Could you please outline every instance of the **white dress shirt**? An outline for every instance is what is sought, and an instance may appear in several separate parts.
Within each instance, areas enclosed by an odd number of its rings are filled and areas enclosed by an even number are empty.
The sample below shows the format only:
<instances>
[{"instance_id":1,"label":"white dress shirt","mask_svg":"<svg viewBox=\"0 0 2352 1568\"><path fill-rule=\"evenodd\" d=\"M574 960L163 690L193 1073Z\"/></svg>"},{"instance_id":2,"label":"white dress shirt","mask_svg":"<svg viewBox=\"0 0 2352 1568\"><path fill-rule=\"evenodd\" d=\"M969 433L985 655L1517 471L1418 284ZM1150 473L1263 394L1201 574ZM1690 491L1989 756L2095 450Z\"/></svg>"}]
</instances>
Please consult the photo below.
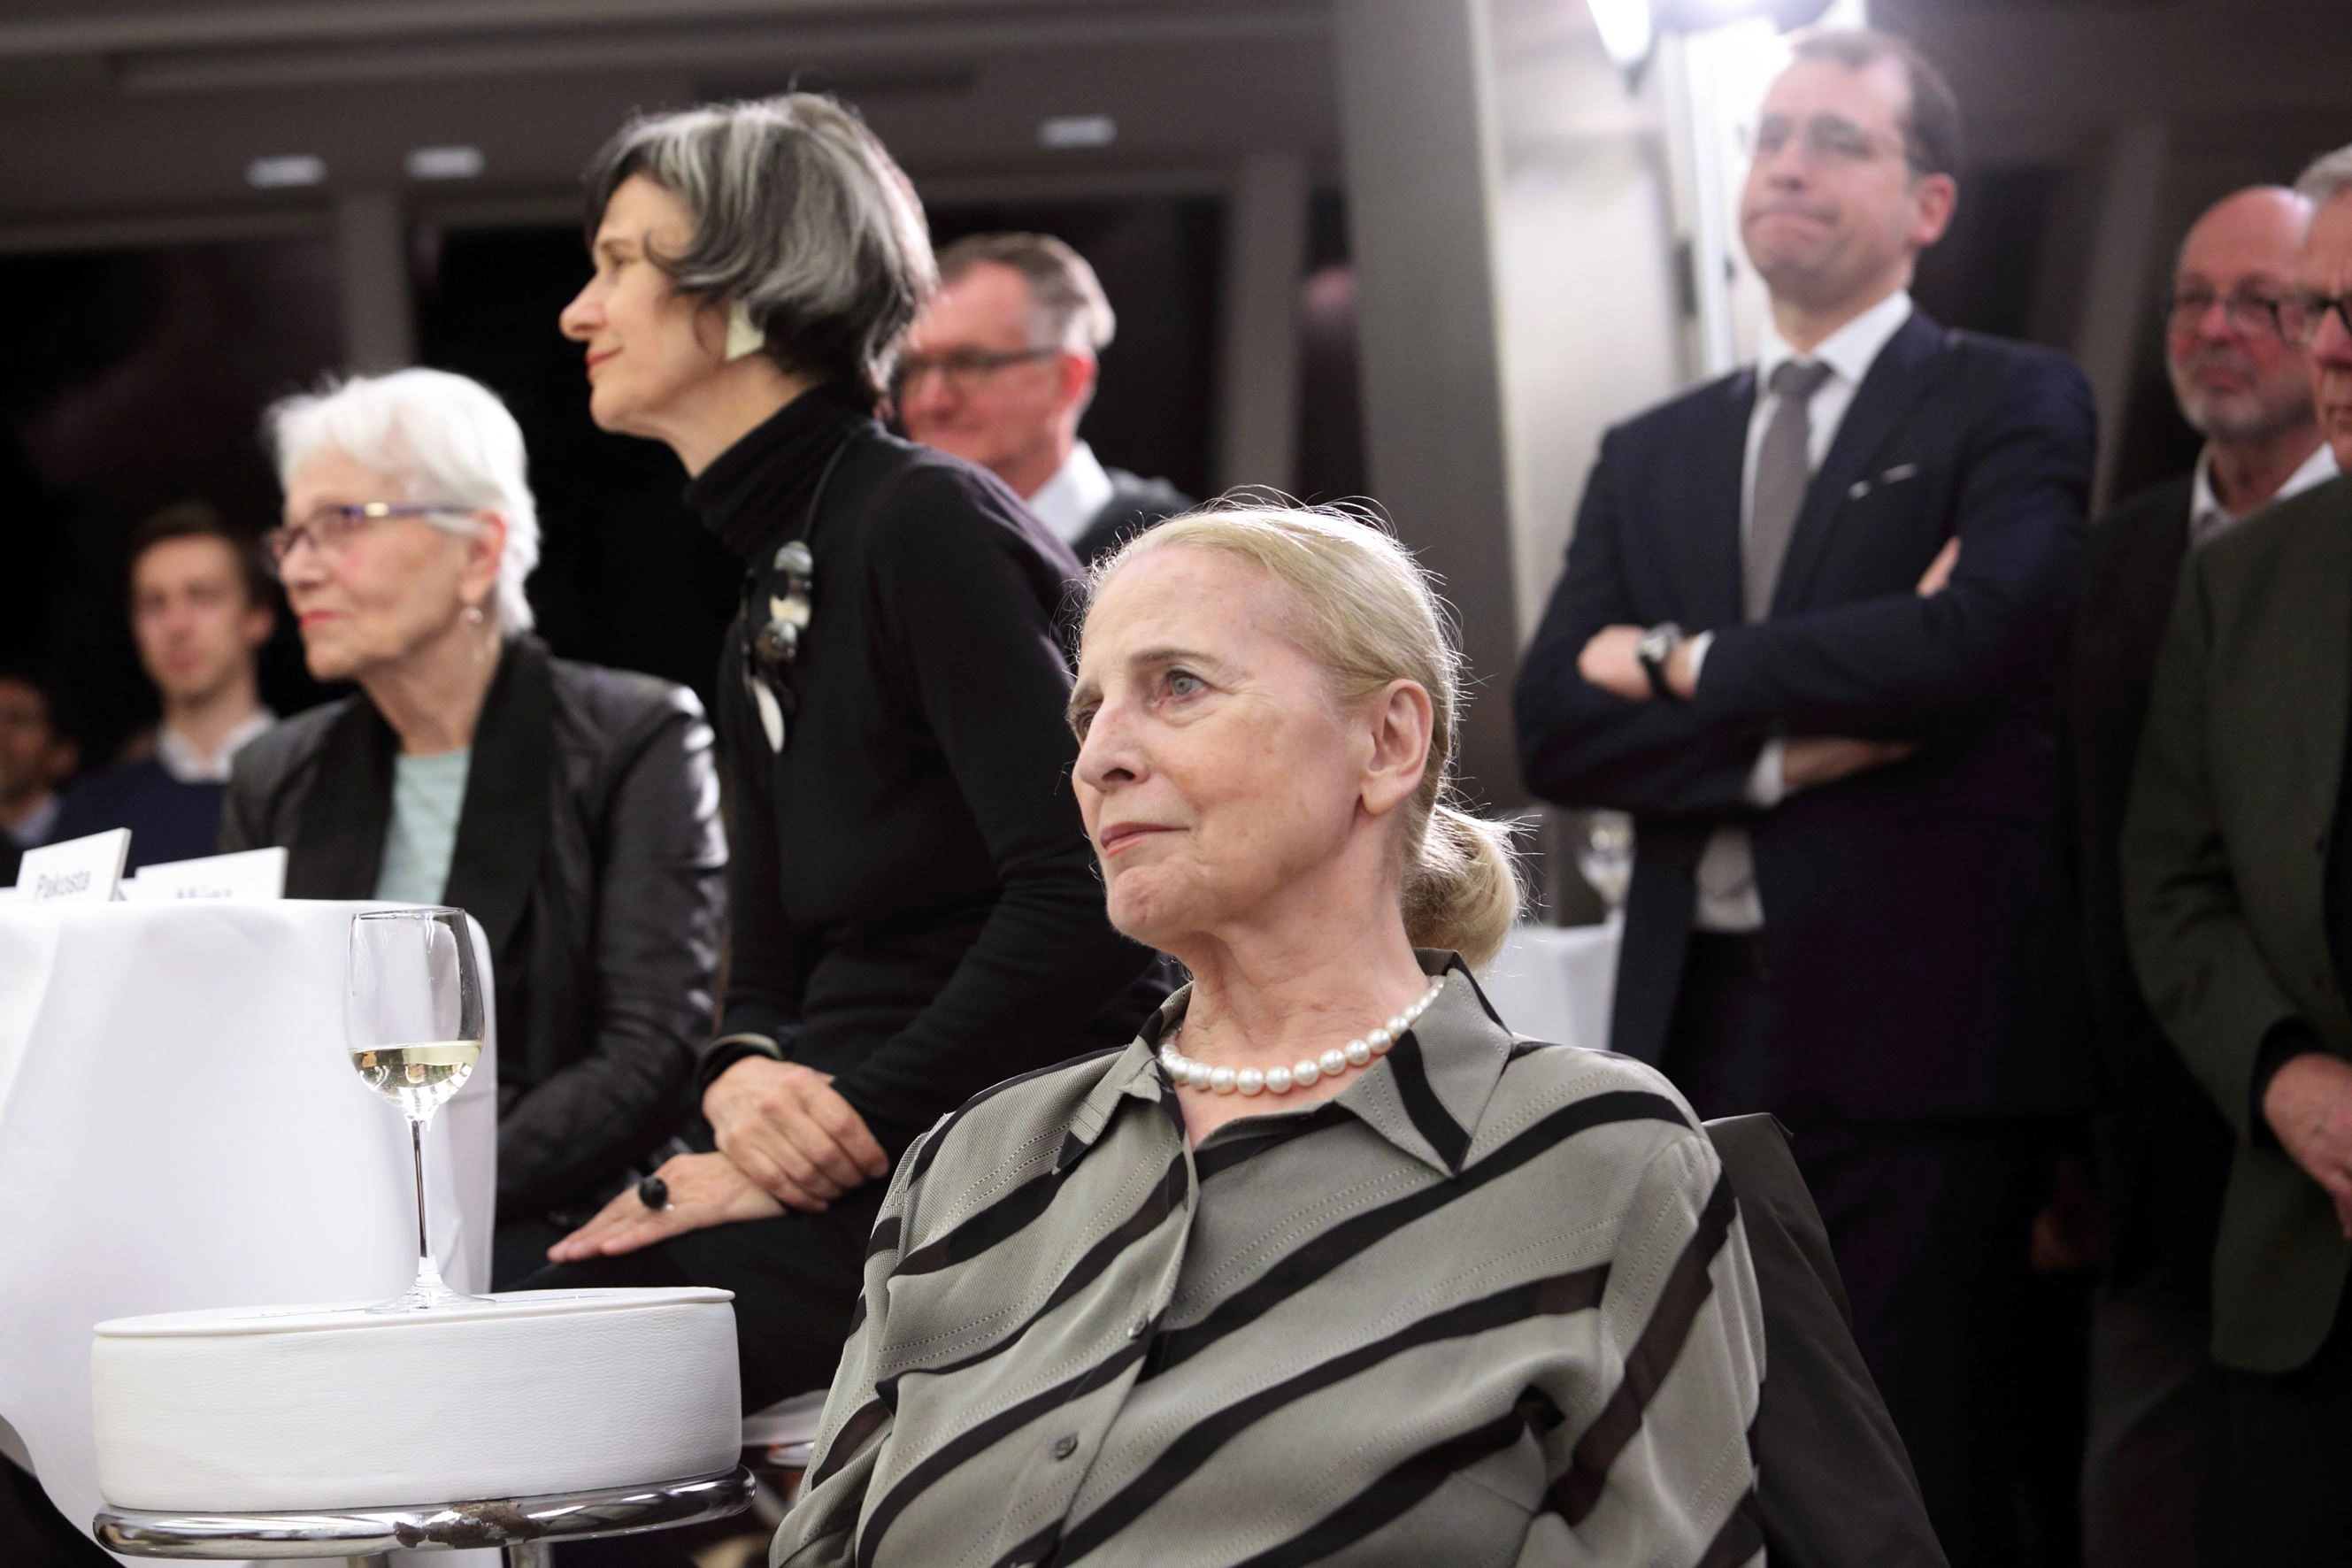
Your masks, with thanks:
<instances>
[{"instance_id":1,"label":"white dress shirt","mask_svg":"<svg viewBox=\"0 0 2352 1568\"><path fill-rule=\"evenodd\" d=\"M1074 546L1114 495L1114 484L1087 442L1079 440L1056 473L1026 500L1030 509L1063 543Z\"/></svg>"},{"instance_id":2,"label":"white dress shirt","mask_svg":"<svg viewBox=\"0 0 2352 1568\"><path fill-rule=\"evenodd\" d=\"M226 783L230 780L233 762L239 749L275 725L277 715L263 707L226 734L216 755L207 759L193 741L166 722L158 731L155 750L156 760L170 778L182 784Z\"/></svg>"},{"instance_id":3,"label":"white dress shirt","mask_svg":"<svg viewBox=\"0 0 2352 1568\"><path fill-rule=\"evenodd\" d=\"M2221 504L2212 487L2210 474L2211 453L2210 445L2200 451L2194 472L2189 525L2189 542L2192 549L2209 542L2263 507L2254 508L2244 513L2231 513ZM2331 447L2325 441L2283 484L2263 506L2274 504L2336 477L2339 471Z\"/></svg>"},{"instance_id":4,"label":"white dress shirt","mask_svg":"<svg viewBox=\"0 0 2352 1568\"><path fill-rule=\"evenodd\" d=\"M12 829L0 827L22 850L42 847L53 830L62 809L62 796L52 792Z\"/></svg>"},{"instance_id":5,"label":"white dress shirt","mask_svg":"<svg viewBox=\"0 0 2352 1568\"><path fill-rule=\"evenodd\" d=\"M1914 311L1908 290L1898 289L1841 327L1817 347L1811 358L1832 370L1809 400L1808 468L1817 472L1861 384L1875 359ZM1744 827L1727 825L1712 833L1696 868L1696 925L1703 931L1746 931L1761 929L1765 916L1754 879L1749 837ZM1747 435L1742 484L1741 535L1744 545L1752 519L1756 465L1766 431L1782 399L1769 390L1773 374L1781 364L1802 357L1785 342L1768 315L1761 331L1756 376L1757 395ZM1785 743L1776 739L1764 742L1749 777L1746 798L1760 810L1776 806L1787 793L1781 767ZM1713 635L1702 634L1693 641L1690 664L1694 688L1701 678Z\"/></svg>"}]
</instances>

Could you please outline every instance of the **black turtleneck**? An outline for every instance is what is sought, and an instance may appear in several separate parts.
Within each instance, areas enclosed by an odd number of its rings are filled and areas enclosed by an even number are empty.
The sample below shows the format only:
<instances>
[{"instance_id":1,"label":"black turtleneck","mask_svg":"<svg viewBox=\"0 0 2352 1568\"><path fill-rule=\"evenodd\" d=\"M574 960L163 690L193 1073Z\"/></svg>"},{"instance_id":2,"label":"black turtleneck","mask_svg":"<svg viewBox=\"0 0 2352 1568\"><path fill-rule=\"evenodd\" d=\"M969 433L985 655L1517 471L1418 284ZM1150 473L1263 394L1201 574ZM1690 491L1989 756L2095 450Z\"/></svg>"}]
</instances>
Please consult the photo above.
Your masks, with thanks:
<instances>
[{"instance_id":1,"label":"black turtleneck","mask_svg":"<svg viewBox=\"0 0 2352 1568\"><path fill-rule=\"evenodd\" d=\"M989 1084L1088 1049L1126 1043L1158 996L1150 954L1112 932L1069 781L1076 746L1064 719L1071 679L1055 630L1078 570L1072 557L992 475L887 435L850 395L826 388L802 395L715 460L688 489L687 500L752 570L752 602L763 615L773 550L807 525L820 476L832 465L807 539L814 558L812 617L793 672L799 707L781 757L771 752L742 680L740 626L723 647L718 719L735 788L732 957L719 1040L705 1057L702 1083L752 1049L825 1070L893 1155L930 1122Z\"/></svg>"}]
</instances>

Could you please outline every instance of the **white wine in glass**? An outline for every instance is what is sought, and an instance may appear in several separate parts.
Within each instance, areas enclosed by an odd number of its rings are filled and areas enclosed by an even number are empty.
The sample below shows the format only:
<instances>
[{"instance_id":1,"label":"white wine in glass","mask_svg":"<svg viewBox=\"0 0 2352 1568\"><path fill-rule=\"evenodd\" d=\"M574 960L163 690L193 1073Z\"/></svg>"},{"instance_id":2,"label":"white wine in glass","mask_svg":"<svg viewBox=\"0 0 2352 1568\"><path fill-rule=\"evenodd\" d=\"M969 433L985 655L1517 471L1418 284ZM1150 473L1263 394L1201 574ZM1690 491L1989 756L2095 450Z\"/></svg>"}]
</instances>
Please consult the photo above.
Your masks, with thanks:
<instances>
[{"instance_id":1,"label":"white wine in glass","mask_svg":"<svg viewBox=\"0 0 2352 1568\"><path fill-rule=\"evenodd\" d=\"M445 908L412 908L366 912L352 918L344 1042L352 1066L366 1085L399 1110L409 1124L415 1180L418 1259L415 1280L404 1294L370 1310L382 1312L411 1311L487 1300L456 1292L444 1282L431 1256L426 1219L423 1135L436 1112L462 1089L478 1062L485 1026L481 988L468 923L464 911Z\"/></svg>"}]
</instances>

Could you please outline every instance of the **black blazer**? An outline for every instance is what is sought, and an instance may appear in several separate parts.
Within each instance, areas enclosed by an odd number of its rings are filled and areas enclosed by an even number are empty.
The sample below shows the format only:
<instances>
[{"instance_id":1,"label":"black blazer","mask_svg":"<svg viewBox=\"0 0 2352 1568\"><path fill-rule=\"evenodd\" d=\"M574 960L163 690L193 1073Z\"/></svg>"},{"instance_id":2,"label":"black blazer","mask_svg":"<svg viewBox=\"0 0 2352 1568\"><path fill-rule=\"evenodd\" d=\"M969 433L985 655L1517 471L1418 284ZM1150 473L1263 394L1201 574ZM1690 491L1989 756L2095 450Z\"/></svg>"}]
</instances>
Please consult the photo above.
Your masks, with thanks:
<instances>
[{"instance_id":1,"label":"black blazer","mask_svg":"<svg viewBox=\"0 0 2352 1568\"><path fill-rule=\"evenodd\" d=\"M1080 565L1089 567L1133 534L1194 507L1194 501L1164 479L1146 479L1121 468L1107 468L1114 491L1071 547Z\"/></svg>"},{"instance_id":2,"label":"black blazer","mask_svg":"<svg viewBox=\"0 0 2352 1568\"><path fill-rule=\"evenodd\" d=\"M724 898L725 841L718 821L711 731L692 692L647 677L552 659L534 638L509 639L478 720L445 902L465 909L482 925L492 952L499 1047L498 1211L501 1222L590 1206L688 1119L688 1082L709 1026ZM357 695L289 719L239 751L223 812L222 850L287 846L289 898L372 898L387 828L396 739L373 706Z\"/></svg>"},{"instance_id":3,"label":"black blazer","mask_svg":"<svg viewBox=\"0 0 2352 1568\"><path fill-rule=\"evenodd\" d=\"M1590 479L1561 580L1521 670L1515 697L1522 771L1532 792L1555 803L1634 812L1639 846L1616 989L1612 1045L1654 1064L1665 1041L1692 921L1695 869L1709 833L1726 821L1748 825L1789 1037L1808 1042L1793 1091L1870 1118L2042 1110L2078 1104L2086 1089L2072 1040L2075 976L2063 890L2055 702L2058 669L2078 587L2095 435L2090 391L2075 366L2054 353L1940 328L1915 312L1867 373L1807 494L1767 621L1742 624L1739 531L1746 437L1756 390L1751 370L1702 386L1608 432ZM1576 662L1587 639L1604 626L1670 622L1717 633L1694 700L1626 700L1582 681ZM1916 757L1753 811L1743 793L1761 742L1771 735L1884 738L1918 742ZM1923 600L1914 587L1940 548L1956 534L1964 543L1948 589Z\"/></svg>"},{"instance_id":4,"label":"black blazer","mask_svg":"<svg viewBox=\"0 0 2352 1568\"><path fill-rule=\"evenodd\" d=\"M2097 1048L2099 1165L2106 1223L2103 1261L2117 1282L2149 1278L2175 1302L2201 1319L2210 1299L2208 1279L2231 1153L2231 1133L2150 1016L2129 961L2121 890L2120 839L2158 654L2188 548L2192 478L2181 475L2121 501L2091 530L2086 580L2068 669L2065 736L2083 950Z\"/></svg>"}]
</instances>

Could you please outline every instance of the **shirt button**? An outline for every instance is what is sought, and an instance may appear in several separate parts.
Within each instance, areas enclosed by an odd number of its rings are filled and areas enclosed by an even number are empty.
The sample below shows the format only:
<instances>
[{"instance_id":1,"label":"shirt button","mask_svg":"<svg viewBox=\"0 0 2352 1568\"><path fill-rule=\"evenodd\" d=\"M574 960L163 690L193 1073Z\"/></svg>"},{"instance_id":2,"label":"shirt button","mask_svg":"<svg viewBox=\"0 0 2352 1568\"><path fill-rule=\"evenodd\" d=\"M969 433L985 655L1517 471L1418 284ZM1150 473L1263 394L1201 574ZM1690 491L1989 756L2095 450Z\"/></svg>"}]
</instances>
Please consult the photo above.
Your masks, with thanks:
<instances>
[{"instance_id":1,"label":"shirt button","mask_svg":"<svg viewBox=\"0 0 2352 1568\"><path fill-rule=\"evenodd\" d=\"M1055 1442L1052 1450L1055 1460L1066 1460L1076 1452L1079 1445L1078 1438L1074 1435L1065 1435Z\"/></svg>"},{"instance_id":2,"label":"shirt button","mask_svg":"<svg viewBox=\"0 0 2352 1568\"><path fill-rule=\"evenodd\" d=\"M1139 1319L1129 1325L1127 1337L1131 1341L1142 1338L1150 1330L1150 1319Z\"/></svg>"}]
</instances>

